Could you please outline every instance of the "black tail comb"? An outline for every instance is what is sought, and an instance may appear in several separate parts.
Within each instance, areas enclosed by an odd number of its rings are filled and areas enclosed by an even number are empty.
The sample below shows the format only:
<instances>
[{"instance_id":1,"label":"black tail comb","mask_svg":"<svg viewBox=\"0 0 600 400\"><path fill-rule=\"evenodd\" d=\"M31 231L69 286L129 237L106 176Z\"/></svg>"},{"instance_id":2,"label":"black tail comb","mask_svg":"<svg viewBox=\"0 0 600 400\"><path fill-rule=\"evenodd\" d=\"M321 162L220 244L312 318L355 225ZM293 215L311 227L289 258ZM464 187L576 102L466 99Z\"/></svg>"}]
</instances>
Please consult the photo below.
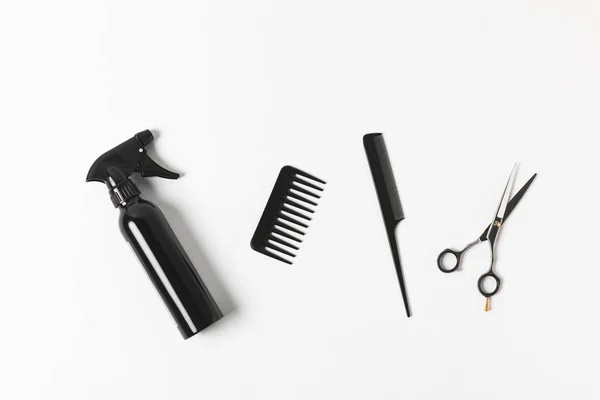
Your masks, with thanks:
<instances>
[{"instance_id":1,"label":"black tail comb","mask_svg":"<svg viewBox=\"0 0 600 400\"><path fill-rule=\"evenodd\" d=\"M292 264L292 260L295 256L307 228L315 207L326 182L290 166L284 166L281 170L266 206L251 241L251 246L253 250L288 264Z\"/></svg>"},{"instance_id":2,"label":"black tail comb","mask_svg":"<svg viewBox=\"0 0 600 400\"><path fill-rule=\"evenodd\" d=\"M406 291L396 236L395 230L400 221L404 220L404 214L384 139L381 133L366 134L363 138L363 142L370 167L382 214L395 266L407 317L411 316L410 308Z\"/></svg>"}]
</instances>

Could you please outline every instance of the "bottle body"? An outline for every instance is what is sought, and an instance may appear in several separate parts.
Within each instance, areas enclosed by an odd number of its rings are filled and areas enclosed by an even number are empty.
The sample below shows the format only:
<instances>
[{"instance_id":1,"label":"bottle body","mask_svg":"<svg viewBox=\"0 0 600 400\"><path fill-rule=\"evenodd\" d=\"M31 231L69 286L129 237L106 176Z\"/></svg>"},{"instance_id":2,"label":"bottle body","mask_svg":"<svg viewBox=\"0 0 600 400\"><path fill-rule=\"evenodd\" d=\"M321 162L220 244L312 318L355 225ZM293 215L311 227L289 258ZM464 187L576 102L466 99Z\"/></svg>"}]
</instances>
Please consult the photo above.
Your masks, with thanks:
<instances>
[{"instance_id":1,"label":"bottle body","mask_svg":"<svg viewBox=\"0 0 600 400\"><path fill-rule=\"evenodd\" d=\"M221 319L223 315L192 263L160 209L152 203L137 196L120 206L120 230L127 242L129 242L177 324L182 335L186 340Z\"/></svg>"}]
</instances>

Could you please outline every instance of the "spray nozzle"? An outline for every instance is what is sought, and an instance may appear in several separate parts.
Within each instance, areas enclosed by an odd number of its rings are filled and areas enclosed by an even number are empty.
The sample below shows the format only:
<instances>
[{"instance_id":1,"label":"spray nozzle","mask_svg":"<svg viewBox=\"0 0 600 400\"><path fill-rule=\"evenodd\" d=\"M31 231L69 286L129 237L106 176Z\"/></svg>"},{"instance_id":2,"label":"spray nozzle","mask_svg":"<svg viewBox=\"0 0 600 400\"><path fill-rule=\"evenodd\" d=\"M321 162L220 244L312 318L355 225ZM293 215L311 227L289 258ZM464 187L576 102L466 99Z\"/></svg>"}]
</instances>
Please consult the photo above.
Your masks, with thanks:
<instances>
[{"instance_id":1,"label":"spray nozzle","mask_svg":"<svg viewBox=\"0 0 600 400\"><path fill-rule=\"evenodd\" d=\"M135 172L139 173L144 177L152 177L154 176L169 179L177 179L180 175L164 168L151 159L148 155L145 147L153 141L154 137L148 129L137 134L133 137L110 150L98 158L93 164L88 173L86 180L88 182L101 182L107 184L111 178L110 170L118 169L127 179Z\"/></svg>"}]
</instances>

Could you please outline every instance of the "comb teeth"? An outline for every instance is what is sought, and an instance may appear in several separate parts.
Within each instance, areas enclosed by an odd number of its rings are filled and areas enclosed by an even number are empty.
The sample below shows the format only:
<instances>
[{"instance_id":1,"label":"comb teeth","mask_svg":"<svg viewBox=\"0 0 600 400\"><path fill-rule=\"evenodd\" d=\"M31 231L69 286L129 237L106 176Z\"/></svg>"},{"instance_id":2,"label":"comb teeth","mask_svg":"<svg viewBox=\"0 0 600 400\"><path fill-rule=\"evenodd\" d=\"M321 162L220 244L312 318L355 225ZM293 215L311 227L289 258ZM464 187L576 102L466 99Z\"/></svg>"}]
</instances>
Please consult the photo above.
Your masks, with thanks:
<instances>
[{"instance_id":1,"label":"comb teeth","mask_svg":"<svg viewBox=\"0 0 600 400\"><path fill-rule=\"evenodd\" d=\"M326 182L291 166L284 166L281 170L251 241L251 246L253 250L288 264L292 264L292 259L295 257L302 239L315 211L320 194L324 190L323 186Z\"/></svg>"}]
</instances>

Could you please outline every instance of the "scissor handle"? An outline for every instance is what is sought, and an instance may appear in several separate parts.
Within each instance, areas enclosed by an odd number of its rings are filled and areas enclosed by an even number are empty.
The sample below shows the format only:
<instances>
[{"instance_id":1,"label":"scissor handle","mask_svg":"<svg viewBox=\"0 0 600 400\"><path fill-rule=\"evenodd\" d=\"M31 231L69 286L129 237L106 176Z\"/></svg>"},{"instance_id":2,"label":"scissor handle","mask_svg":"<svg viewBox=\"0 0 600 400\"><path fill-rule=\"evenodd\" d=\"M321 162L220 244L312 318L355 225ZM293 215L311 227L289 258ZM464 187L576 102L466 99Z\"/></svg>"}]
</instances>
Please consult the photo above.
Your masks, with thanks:
<instances>
[{"instance_id":1,"label":"scissor handle","mask_svg":"<svg viewBox=\"0 0 600 400\"><path fill-rule=\"evenodd\" d=\"M497 293L500 288L501 283L501 279L494 273L492 269L481 276L478 281L478 288L481 294L485 297L492 297ZM495 281L495 286L493 290L487 291L484 286L484 280L489 277Z\"/></svg>"},{"instance_id":2,"label":"scissor handle","mask_svg":"<svg viewBox=\"0 0 600 400\"><path fill-rule=\"evenodd\" d=\"M454 250L448 248L441 252L439 256L437 261L438 267L442 272L447 273L451 273L456 271L460 266L461 258L465 250L459 251ZM451 268L446 268L443 262L444 256L448 254L453 254L456 259L456 264Z\"/></svg>"}]
</instances>

